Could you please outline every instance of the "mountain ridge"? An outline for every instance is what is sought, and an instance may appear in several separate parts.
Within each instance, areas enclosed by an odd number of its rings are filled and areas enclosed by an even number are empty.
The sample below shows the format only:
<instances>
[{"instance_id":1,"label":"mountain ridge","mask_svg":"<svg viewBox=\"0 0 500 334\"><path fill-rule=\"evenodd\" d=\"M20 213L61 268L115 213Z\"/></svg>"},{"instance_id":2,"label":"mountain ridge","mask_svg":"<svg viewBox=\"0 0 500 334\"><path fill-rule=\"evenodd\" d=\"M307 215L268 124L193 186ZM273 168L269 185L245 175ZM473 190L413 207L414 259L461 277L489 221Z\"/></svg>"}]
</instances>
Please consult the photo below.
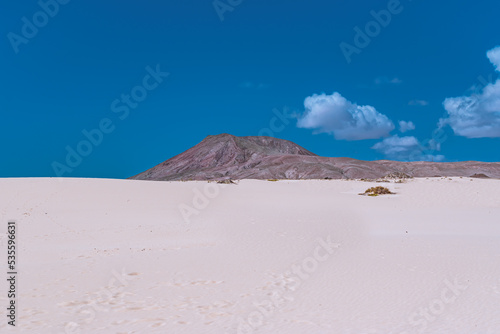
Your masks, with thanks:
<instances>
[{"instance_id":1,"label":"mountain ridge","mask_svg":"<svg viewBox=\"0 0 500 334\"><path fill-rule=\"evenodd\" d=\"M380 178L392 173L399 172L415 177L454 176L471 176L475 174L484 174L488 177L500 178L500 163L495 162L491 163L474 161L454 162L427 162L423 161L405 162L386 160L366 161L345 157L321 157L290 141L267 136L245 136L239 137L225 133L217 135L209 135L196 145L181 153L151 168L130 178L137 180L210 180L233 179L326 179Z\"/></svg>"}]
</instances>

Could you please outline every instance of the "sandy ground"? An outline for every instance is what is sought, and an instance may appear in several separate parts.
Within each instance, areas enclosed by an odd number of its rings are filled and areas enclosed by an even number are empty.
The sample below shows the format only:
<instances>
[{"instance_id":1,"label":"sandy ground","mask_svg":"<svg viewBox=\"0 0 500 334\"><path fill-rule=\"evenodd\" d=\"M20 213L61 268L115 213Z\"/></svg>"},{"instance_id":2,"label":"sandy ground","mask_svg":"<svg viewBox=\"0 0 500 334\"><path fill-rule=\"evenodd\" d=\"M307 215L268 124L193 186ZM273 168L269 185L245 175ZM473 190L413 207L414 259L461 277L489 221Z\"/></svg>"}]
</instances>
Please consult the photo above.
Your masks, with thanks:
<instances>
[{"instance_id":1,"label":"sandy ground","mask_svg":"<svg viewBox=\"0 0 500 334\"><path fill-rule=\"evenodd\" d=\"M377 184L358 181L269 181L245 180L236 185L220 185L204 182L161 182L99 179L0 179L0 233L2 277L6 277L7 220L17 221L17 327L7 326L8 287L5 278L0 282L1 332L40 333L160 333L392 334L433 333L500 334L500 181L463 178L414 179L406 183L382 183L398 194L375 197L358 196L367 188Z\"/></svg>"}]
</instances>

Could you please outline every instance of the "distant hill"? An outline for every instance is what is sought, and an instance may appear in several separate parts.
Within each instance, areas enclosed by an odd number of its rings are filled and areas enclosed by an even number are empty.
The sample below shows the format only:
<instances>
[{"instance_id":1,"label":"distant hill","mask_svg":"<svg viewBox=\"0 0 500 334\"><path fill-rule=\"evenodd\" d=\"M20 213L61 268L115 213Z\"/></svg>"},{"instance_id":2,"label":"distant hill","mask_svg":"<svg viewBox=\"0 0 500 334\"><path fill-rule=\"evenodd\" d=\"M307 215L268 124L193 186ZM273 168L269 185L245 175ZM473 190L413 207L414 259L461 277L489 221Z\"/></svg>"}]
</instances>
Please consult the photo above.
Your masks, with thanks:
<instances>
[{"instance_id":1,"label":"distant hill","mask_svg":"<svg viewBox=\"0 0 500 334\"><path fill-rule=\"evenodd\" d=\"M156 166L130 178L138 180L206 180L235 179L323 179L380 178L392 173L404 173L413 177L458 176L468 176L484 174L485 177L500 178L500 163L491 163L470 161L464 162L443 163L433 162L404 162L384 160L374 161L365 161L348 158L337 158L321 157L290 141L270 137L258 136L237 137L229 134L222 134L213 136L207 136L202 142L182 153L163 162Z\"/></svg>"}]
</instances>

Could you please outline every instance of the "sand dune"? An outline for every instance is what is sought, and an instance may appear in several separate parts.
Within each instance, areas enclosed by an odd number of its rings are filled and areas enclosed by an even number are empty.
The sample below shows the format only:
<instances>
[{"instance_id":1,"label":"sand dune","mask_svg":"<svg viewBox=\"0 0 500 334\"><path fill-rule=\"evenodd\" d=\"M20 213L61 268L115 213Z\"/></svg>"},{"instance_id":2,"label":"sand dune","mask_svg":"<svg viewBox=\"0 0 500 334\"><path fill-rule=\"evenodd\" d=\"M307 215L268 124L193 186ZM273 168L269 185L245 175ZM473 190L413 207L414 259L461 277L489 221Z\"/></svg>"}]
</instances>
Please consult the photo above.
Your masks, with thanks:
<instances>
[{"instance_id":1,"label":"sand dune","mask_svg":"<svg viewBox=\"0 0 500 334\"><path fill-rule=\"evenodd\" d=\"M500 328L500 181L465 178L414 179L404 183L383 183L397 194L375 197L359 196L366 188L380 184L358 181L336 180L278 181L242 180L236 186L202 182L151 182L127 180L34 178L36 179L0 179L1 249L6 250L6 221L17 220L19 241L18 325L14 331L3 319L0 323L0 332L39 333L176 333L377 334L428 333L499 334ZM6 282L1 280L0 305L7 305Z\"/></svg>"}]
</instances>

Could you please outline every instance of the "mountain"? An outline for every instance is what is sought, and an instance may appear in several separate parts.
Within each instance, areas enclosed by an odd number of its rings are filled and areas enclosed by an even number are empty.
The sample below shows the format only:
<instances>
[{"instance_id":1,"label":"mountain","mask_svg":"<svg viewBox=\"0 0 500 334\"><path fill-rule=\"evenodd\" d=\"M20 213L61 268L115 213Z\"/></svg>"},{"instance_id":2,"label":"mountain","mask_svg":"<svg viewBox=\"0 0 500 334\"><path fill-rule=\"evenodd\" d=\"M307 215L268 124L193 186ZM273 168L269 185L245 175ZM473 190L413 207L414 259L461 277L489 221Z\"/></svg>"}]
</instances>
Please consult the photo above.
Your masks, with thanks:
<instances>
[{"instance_id":1,"label":"mountain","mask_svg":"<svg viewBox=\"0 0 500 334\"><path fill-rule=\"evenodd\" d=\"M415 177L460 176L470 177L475 174L483 177L500 178L500 163L491 163L470 161L464 162L443 163L431 162L404 162L384 160L374 161L365 161L348 158L337 158L321 157L290 141L270 137L258 136L237 137L229 134L221 134L213 136L207 136L202 142L182 153L156 166L130 178L138 180L209 180L232 179L323 179L328 178L337 179L366 178L371 179L383 177L389 174L399 172Z\"/></svg>"}]
</instances>

